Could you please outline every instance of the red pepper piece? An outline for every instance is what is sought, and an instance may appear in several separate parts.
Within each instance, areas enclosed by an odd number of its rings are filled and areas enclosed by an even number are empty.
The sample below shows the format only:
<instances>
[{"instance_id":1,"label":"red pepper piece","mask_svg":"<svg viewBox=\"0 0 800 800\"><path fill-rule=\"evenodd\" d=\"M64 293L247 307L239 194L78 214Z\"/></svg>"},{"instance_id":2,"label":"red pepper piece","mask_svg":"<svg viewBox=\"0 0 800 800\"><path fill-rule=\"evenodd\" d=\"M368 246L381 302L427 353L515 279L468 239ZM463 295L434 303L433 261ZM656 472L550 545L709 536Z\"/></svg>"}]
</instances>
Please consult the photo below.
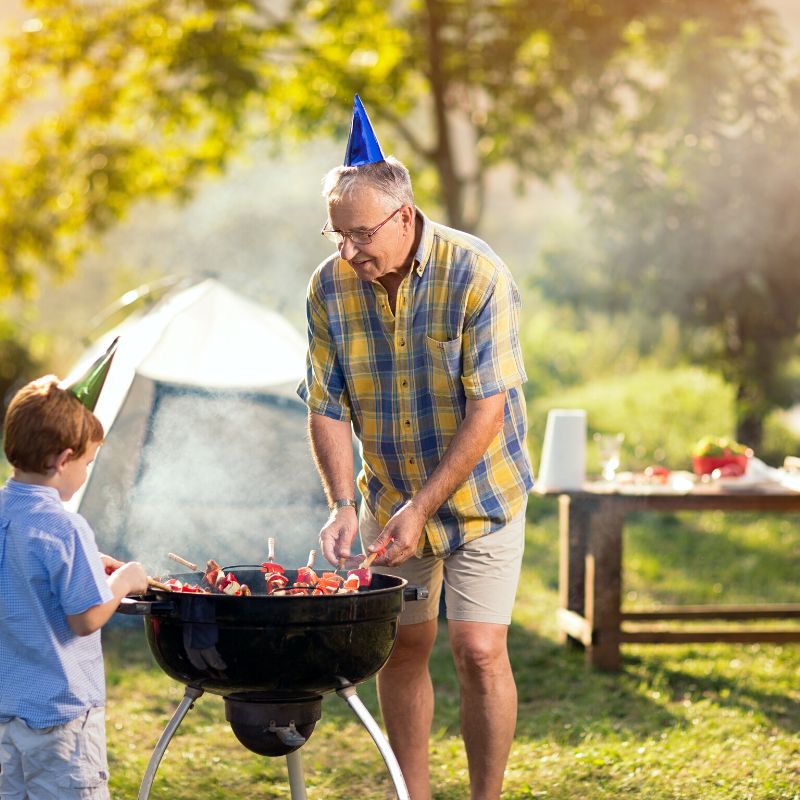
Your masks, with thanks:
<instances>
[{"instance_id":1,"label":"red pepper piece","mask_svg":"<svg viewBox=\"0 0 800 800\"><path fill-rule=\"evenodd\" d=\"M289 582L287 577L280 573L272 573L265 576L267 594L271 594L279 589L285 589Z\"/></svg>"},{"instance_id":2,"label":"red pepper piece","mask_svg":"<svg viewBox=\"0 0 800 800\"><path fill-rule=\"evenodd\" d=\"M332 594L336 592L341 582L327 580L324 575L317 584L316 588L313 590L313 594Z\"/></svg>"},{"instance_id":3,"label":"red pepper piece","mask_svg":"<svg viewBox=\"0 0 800 800\"><path fill-rule=\"evenodd\" d=\"M297 577L295 583L295 585L315 586L319 579L314 570L309 567L300 567L297 571Z\"/></svg>"},{"instance_id":4,"label":"red pepper piece","mask_svg":"<svg viewBox=\"0 0 800 800\"><path fill-rule=\"evenodd\" d=\"M349 571L347 579L348 581L352 578L356 578L359 582L359 586L367 587L371 584L372 576L372 571L368 568L358 568Z\"/></svg>"},{"instance_id":5,"label":"red pepper piece","mask_svg":"<svg viewBox=\"0 0 800 800\"><path fill-rule=\"evenodd\" d=\"M348 577L339 591L353 592L357 592L361 585L360 579L358 575L352 573L348 575Z\"/></svg>"}]
</instances>

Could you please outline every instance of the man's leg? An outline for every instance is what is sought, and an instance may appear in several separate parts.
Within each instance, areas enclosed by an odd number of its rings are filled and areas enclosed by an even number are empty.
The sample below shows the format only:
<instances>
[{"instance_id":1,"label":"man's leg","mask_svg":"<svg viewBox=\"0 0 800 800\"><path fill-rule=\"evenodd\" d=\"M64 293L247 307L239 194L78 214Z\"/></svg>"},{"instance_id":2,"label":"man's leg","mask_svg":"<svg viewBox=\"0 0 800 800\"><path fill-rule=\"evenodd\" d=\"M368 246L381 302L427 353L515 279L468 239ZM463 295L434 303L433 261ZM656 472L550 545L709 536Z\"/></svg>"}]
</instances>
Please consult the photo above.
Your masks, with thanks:
<instances>
[{"instance_id":1,"label":"man's leg","mask_svg":"<svg viewBox=\"0 0 800 800\"><path fill-rule=\"evenodd\" d=\"M412 800L431 800L429 775L428 752L434 705L433 688L427 664L436 638L437 620L433 620L416 624L400 625L396 644L390 659L378 675L377 683L380 706L391 746L398 760Z\"/></svg>"},{"instance_id":2,"label":"man's leg","mask_svg":"<svg viewBox=\"0 0 800 800\"><path fill-rule=\"evenodd\" d=\"M501 796L503 778L515 730L517 710L517 691L507 652L507 625L450 620L448 626L450 642L461 690L461 725L468 761L472 800L498 800Z\"/></svg>"}]
</instances>

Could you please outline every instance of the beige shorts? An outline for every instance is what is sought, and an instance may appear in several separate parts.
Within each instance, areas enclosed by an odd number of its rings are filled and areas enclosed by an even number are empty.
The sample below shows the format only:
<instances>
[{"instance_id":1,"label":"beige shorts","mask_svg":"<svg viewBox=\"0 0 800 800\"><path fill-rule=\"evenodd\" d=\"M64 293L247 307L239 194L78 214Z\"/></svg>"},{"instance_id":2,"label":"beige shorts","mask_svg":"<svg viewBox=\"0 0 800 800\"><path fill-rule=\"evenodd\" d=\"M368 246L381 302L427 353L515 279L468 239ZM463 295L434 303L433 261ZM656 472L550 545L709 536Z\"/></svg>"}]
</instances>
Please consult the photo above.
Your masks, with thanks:
<instances>
[{"instance_id":1,"label":"beige shorts","mask_svg":"<svg viewBox=\"0 0 800 800\"><path fill-rule=\"evenodd\" d=\"M67 724L41 729L30 728L23 720L16 718L0 724L0 797L4 800L109 800L104 708L93 708Z\"/></svg>"},{"instance_id":2,"label":"beige shorts","mask_svg":"<svg viewBox=\"0 0 800 800\"><path fill-rule=\"evenodd\" d=\"M504 527L478 539L465 544L443 559L430 554L412 558L397 567L373 567L374 572L404 577L410 584L428 587L429 597L425 600L407 602L400 617L400 624L417 624L437 618L442 587L444 583L447 619L509 625L520 575L524 547L525 507ZM364 550L380 535L381 528L367 507L362 501L359 521L361 543Z\"/></svg>"}]
</instances>

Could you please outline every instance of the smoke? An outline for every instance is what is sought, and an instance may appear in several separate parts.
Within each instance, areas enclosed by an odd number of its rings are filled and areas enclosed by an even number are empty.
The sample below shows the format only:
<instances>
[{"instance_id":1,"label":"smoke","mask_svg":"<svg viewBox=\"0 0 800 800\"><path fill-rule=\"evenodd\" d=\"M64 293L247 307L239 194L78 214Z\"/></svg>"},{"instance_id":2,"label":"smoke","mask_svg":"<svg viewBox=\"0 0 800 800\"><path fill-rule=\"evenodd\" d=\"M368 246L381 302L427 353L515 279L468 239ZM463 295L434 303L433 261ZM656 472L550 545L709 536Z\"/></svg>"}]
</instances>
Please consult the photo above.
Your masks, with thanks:
<instances>
[{"instance_id":1,"label":"smoke","mask_svg":"<svg viewBox=\"0 0 800 800\"><path fill-rule=\"evenodd\" d=\"M91 519L101 548L117 557L141 561L152 575L186 571L166 556L172 551L202 566L211 557L223 565L259 563L267 558L267 538L276 537L276 559L290 568L306 563L309 550L317 547L318 533L327 516L327 507L305 434L306 412L298 402L270 395L208 392L161 386L153 399L153 413L141 428L139 443L122 428L118 435L128 444L120 465L119 441L114 454L113 429L93 476L94 505L102 507L101 519Z\"/></svg>"}]
</instances>

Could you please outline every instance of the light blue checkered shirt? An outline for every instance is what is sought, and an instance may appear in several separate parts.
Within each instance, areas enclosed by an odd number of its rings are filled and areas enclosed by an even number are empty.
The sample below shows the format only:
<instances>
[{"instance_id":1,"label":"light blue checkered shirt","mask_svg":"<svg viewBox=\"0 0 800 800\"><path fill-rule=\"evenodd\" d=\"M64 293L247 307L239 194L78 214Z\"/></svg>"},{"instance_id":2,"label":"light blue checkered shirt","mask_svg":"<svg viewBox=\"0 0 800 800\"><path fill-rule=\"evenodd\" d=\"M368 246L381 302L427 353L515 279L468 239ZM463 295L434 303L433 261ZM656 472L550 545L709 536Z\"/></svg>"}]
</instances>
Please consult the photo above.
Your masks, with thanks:
<instances>
[{"instance_id":1,"label":"light blue checkered shirt","mask_svg":"<svg viewBox=\"0 0 800 800\"><path fill-rule=\"evenodd\" d=\"M0 491L0 722L19 717L35 729L67 723L90 708L105 705L105 683L100 631L85 637L74 635L65 618L112 599L92 530L83 516L65 511L55 488L10 481Z\"/></svg>"}]
</instances>

